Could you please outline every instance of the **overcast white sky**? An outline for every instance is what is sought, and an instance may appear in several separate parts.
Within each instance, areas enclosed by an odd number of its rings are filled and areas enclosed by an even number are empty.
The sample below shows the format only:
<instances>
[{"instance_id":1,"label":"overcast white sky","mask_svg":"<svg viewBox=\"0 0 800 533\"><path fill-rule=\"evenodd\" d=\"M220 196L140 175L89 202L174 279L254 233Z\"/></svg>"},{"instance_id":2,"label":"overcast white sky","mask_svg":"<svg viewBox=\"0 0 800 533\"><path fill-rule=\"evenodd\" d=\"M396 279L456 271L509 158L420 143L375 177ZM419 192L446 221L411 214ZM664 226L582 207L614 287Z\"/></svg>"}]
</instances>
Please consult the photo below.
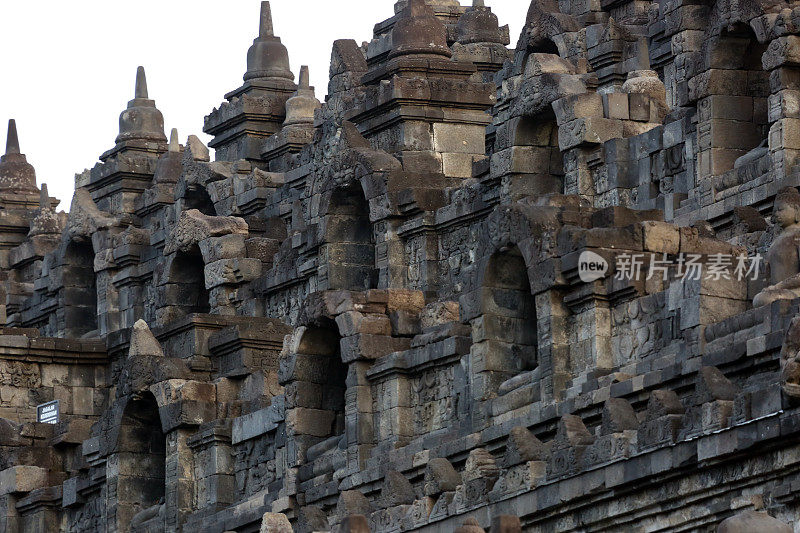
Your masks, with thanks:
<instances>
[{"instance_id":1,"label":"overcast white sky","mask_svg":"<svg viewBox=\"0 0 800 533\"><path fill-rule=\"evenodd\" d=\"M225 93L240 86L246 66L246 52L257 34L260 0L138 0L134 3L103 0L33 0L28 2L0 0L0 151L4 152L7 119L16 118L22 150L37 170L38 181L48 183L50 194L61 199L60 209L68 210L73 190L75 173L94 166L101 154L112 147L118 131L118 115L133 96L136 66L143 65L146 69L150 95L164 115L167 135L172 127L178 128L182 144L189 134L197 134L205 143L210 139L202 133L203 117L222 102ZM325 94L332 41L349 37L360 43L371 38L374 24L392 16L395 0L271 0L275 30L289 50L292 70L297 74L301 64L309 64L312 81L321 100ZM530 0L485 0L504 24L510 24L512 47L517 42Z\"/></svg>"}]
</instances>

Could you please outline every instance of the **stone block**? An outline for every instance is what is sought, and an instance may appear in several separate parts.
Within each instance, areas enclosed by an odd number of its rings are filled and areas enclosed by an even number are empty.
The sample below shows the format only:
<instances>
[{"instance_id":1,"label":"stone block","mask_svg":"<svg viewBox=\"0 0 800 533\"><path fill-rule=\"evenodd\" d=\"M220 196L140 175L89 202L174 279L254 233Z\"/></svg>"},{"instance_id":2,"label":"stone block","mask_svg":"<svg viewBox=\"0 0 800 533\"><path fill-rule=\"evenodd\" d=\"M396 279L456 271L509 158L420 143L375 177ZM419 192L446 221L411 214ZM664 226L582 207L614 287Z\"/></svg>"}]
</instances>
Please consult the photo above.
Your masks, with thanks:
<instances>
[{"instance_id":1,"label":"stone block","mask_svg":"<svg viewBox=\"0 0 800 533\"><path fill-rule=\"evenodd\" d=\"M341 340L341 352L342 360L347 363L361 359L376 359L394 352L406 350L410 347L410 338L397 338L388 336L380 335L359 334L354 336L346 337Z\"/></svg>"},{"instance_id":2,"label":"stone block","mask_svg":"<svg viewBox=\"0 0 800 533\"><path fill-rule=\"evenodd\" d=\"M641 224L643 232L643 242L645 251L657 253L678 254L680 250L680 231L674 225L662 222L652 221L646 221Z\"/></svg>"},{"instance_id":3,"label":"stone block","mask_svg":"<svg viewBox=\"0 0 800 533\"><path fill-rule=\"evenodd\" d=\"M787 36L779 37L771 41L766 53L763 56L762 63L765 70L772 70L782 66L800 66L800 37L792 34Z\"/></svg>"},{"instance_id":4,"label":"stone block","mask_svg":"<svg viewBox=\"0 0 800 533\"><path fill-rule=\"evenodd\" d=\"M753 98L749 96L735 96L720 94L714 94L700 101L699 106L700 120L713 120L717 119L750 122L753 118Z\"/></svg>"},{"instance_id":5,"label":"stone block","mask_svg":"<svg viewBox=\"0 0 800 533\"><path fill-rule=\"evenodd\" d=\"M385 335L391 335L392 327L390 320L386 315L370 314L365 314L355 311L348 311L337 316L336 321L340 334L345 337L358 334Z\"/></svg>"},{"instance_id":6,"label":"stone block","mask_svg":"<svg viewBox=\"0 0 800 533\"><path fill-rule=\"evenodd\" d=\"M263 515L261 524L260 533L295 533L286 515L269 512Z\"/></svg>"},{"instance_id":7,"label":"stone block","mask_svg":"<svg viewBox=\"0 0 800 533\"><path fill-rule=\"evenodd\" d=\"M595 117L602 118L604 115L604 99L600 94L594 93L586 93L582 94L572 95L556 100L552 105L555 112L558 125L563 125L580 118Z\"/></svg>"},{"instance_id":8,"label":"stone block","mask_svg":"<svg viewBox=\"0 0 800 533\"><path fill-rule=\"evenodd\" d=\"M205 284L207 289L211 289L223 285L234 285L254 280L261 275L262 267L262 261L252 258L235 258L233 259L223 259L205 266Z\"/></svg>"},{"instance_id":9,"label":"stone block","mask_svg":"<svg viewBox=\"0 0 800 533\"><path fill-rule=\"evenodd\" d=\"M489 533L522 533L522 526L519 517L510 515L500 515L492 518L491 528Z\"/></svg>"},{"instance_id":10,"label":"stone block","mask_svg":"<svg viewBox=\"0 0 800 533\"><path fill-rule=\"evenodd\" d=\"M775 122L785 118L789 118L800 119L800 91L796 90L787 89L774 94L770 95L768 101L768 118L769 122Z\"/></svg>"},{"instance_id":11,"label":"stone block","mask_svg":"<svg viewBox=\"0 0 800 533\"><path fill-rule=\"evenodd\" d=\"M48 483L48 474L46 469L35 466L21 466L17 465L9 468L0 472L0 496L4 496L10 494L16 494L27 493L37 489L46 487Z\"/></svg>"},{"instance_id":12,"label":"stone block","mask_svg":"<svg viewBox=\"0 0 800 533\"><path fill-rule=\"evenodd\" d=\"M435 123L433 127L434 148L437 152L444 153L477 154L485 154L485 128L481 125L457 124Z\"/></svg>"},{"instance_id":13,"label":"stone block","mask_svg":"<svg viewBox=\"0 0 800 533\"><path fill-rule=\"evenodd\" d=\"M650 99L647 95L635 93L628 95L629 103L629 118L634 121L646 122L650 122Z\"/></svg>"},{"instance_id":14,"label":"stone block","mask_svg":"<svg viewBox=\"0 0 800 533\"><path fill-rule=\"evenodd\" d=\"M796 150L800 149L800 119L787 118L778 121L771 126L769 134L769 145L770 151L776 151L782 149L787 149Z\"/></svg>"},{"instance_id":15,"label":"stone block","mask_svg":"<svg viewBox=\"0 0 800 533\"><path fill-rule=\"evenodd\" d=\"M235 444L248 440L277 429L279 423L282 419L282 415L273 407L269 407L234 419L232 426L232 443Z\"/></svg>"},{"instance_id":16,"label":"stone block","mask_svg":"<svg viewBox=\"0 0 800 533\"><path fill-rule=\"evenodd\" d=\"M341 526L339 529L339 533L370 533L369 523L365 515L354 514L345 517L342 522Z\"/></svg>"},{"instance_id":17,"label":"stone block","mask_svg":"<svg viewBox=\"0 0 800 533\"><path fill-rule=\"evenodd\" d=\"M427 305L420 314L420 325L424 330L430 328L459 320L459 306L458 302L452 301L445 301L443 302L435 302Z\"/></svg>"},{"instance_id":18,"label":"stone block","mask_svg":"<svg viewBox=\"0 0 800 533\"><path fill-rule=\"evenodd\" d=\"M214 237L202 240L199 243L204 262L207 264L223 259L232 259L246 256L245 235L239 234L231 234L218 237Z\"/></svg>"},{"instance_id":19,"label":"stone block","mask_svg":"<svg viewBox=\"0 0 800 533\"><path fill-rule=\"evenodd\" d=\"M584 145L590 145L601 144L611 139L623 137L623 125L621 121L613 120L602 118L581 118L568 123L559 128L559 146L562 151Z\"/></svg>"},{"instance_id":20,"label":"stone block","mask_svg":"<svg viewBox=\"0 0 800 533\"><path fill-rule=\"evenodd\" d=\"M286 420L287 432L292 435L302 434L317 437L326 437L330 436L335 418L335 412L331 411L296 407L288 410L286 414Z\"/></svg>"},{"instance_id":21,"label":"stone block","mask_svg":"<svg viewBox=\"0 0 800 533\"><path fill-rule=\"evenodd\" d=\"M747 96L747 72L739 70L710 69L689 80L689 98L693 101L713 95Z\"/></svg>"},{"instance_id":22,"label":"stone block","mask_svg":"<svg viewBox=\"0 0 800 533\"><path fill-rule=\"evenodd\" d=\"M425 470L424 483L424 493L428 496L436 496L442 493L455 490L462 482L461 476L447 459L443 458L434 458L428 462Z\"/></svg>"},{"instance_id":23,"label":"stone block","mask_svg":"<svg viewBox=\"0 0 800 533\"><path fill-rule=\"evenodd\" d=\"M469 153L442 153L442 170L445 176L453 178L468 178L472 177L473 162L476 156Z\"/></svg>"},{"instance_id":24,"label":"stone block","mask_svg":"<svg viewBox=\"0 0 800 533\"><path fill-rule=\"evenodd\" d=\"M602 95L604 112L604 116L609 119L622 120L630 120L629 105L629 95L622 93L609 93Z\"/></svg>"},{"instance_id":25,"label":"stone block","mask_svg":"<svg viewBox=\"0 0 800 533\"><path fill-rule=\"evenodd\" d=\"M389 508L401 505L408 505L413 504L416 498L413 486L404 475L396 471L388 471L385 476L379 499L383 508Z\"/></svg>"},{"instance_id":26,"label":"stone block","mask_svg":"<svg viewBox=\"0 0 800 533\"><path fill-rule=\"evenodd\" d=\"M746 154L748 150L742 150L722 148L713 148L702 151L698 153L697 164L699 168L699 173L701 177L718 176L734 168L735 161Z\"/></svg>"}]
</instances>

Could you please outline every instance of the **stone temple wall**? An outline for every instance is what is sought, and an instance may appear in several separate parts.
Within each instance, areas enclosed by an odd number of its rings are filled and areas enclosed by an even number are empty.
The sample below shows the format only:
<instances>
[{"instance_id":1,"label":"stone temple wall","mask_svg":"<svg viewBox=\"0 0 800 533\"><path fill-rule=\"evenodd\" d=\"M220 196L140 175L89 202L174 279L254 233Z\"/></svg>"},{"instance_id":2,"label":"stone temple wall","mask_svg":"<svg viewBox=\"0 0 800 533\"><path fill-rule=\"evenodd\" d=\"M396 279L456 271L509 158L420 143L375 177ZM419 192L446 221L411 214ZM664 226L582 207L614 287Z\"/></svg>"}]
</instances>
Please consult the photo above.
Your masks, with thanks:
<instances>
[{"instance_id":1,"label":"stone temple wall","mask_svg":"<svg viewBox=\"0 0 800 533\"><path fill-rule=\"evenodd\" d=\"M69 213L60 213L21 152L13 121L0 170L0 530L8 533L93 532L572 532L800 532L800 297L800 4L759 1L534 0L514 49L507 29L481 0L466 8L454 0L400 0L369 43L333 42L328 97L320 103L304 66L295 77L265 1L242 84L204 119L216 160L196 136L166 138L163 116L148 93L144 69L137 71L134 97L120 116L120 135L94 168L78 175ZM36 423L36 405L59 399L62 417L56 425ZM712 275L725 257L754 275ZM586 256L609 265L606 274L586 279ZM641 257L642 276L624 275L632 257ZM685 276L688 256L705 274Z\"/></svg>"}]
</instances>

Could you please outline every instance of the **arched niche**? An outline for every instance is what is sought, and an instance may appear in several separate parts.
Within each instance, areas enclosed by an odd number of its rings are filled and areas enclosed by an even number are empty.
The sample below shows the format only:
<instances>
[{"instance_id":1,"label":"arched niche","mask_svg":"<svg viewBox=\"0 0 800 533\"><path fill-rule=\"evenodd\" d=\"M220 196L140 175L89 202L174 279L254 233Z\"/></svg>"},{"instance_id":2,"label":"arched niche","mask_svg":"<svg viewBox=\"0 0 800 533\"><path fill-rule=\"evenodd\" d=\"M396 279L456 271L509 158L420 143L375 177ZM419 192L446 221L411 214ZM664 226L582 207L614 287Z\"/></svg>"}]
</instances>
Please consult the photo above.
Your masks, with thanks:
<instances>
[{"instance_id":1,"label":"arched niche","mask_svg":"<svg viewBox=\"0 0 800 533\"><path fill-rule=\"evenodd\" d=\"M768 45L759 43L753 30L745 24L737 23L726 28L718 35L707 40L704 49L706 67L714 72L715 78L720 80L721 86L728 88L728 94L715 94L705 97L698 103L701 122L698 126L699 164L701 173L705 175L718 175L766 154L765 142L769 128L768 113L768 98L770 94L769 73L762 68L762 57Z\"/></svg>"},{"instance_id":2,"label":"arched niche","mask_svg":"<svg viewBox=\"0 0 800 533\"><path fill-rule=\"evenodd\" d=\"M375 242L373 228L369 216L369 206L360 185L355 185L345 188L337 188L331 194L326 222L325 243L323 247L323 254L327 259L327 267L328 289L365 290L377 288L378 274L375 263Z\"/></svg>"},{"instance_id":3,"label":"arched niche","mask_svg":"<svg viewBox=\"0 0 800 533\"><path fill-rule=\"evenodd\" d=\"M511 182L520 195L562 193L564 180L563 159L558 140L559 130L554 112L550 109L534 116L523 116L516 119L511 166Z\"/></svg>"},{"instance_id":4,"label":"arched niche","mask_svg":"<svg viewBox=\"0 0 800 533\"><path fill-rule=\"evenodd\" d=\"M199 246L195 245L188 252L181 251L177 252L171 262L167 287L167 304L181 309L184 315L196 313L206 314L210 312L210 295L205 283L205 264Z\"/></svg>"},{"instance_id":5,"label":"arched niche","mask_svg":"<svg viewBox=\"0 0 800 533\"><path fill-rule=\"evenodd\" d=\"M98 328L97 309L98 299L96 277L94 266L95 255L91 240L79 241L73 240L65 247L62 272L63 288L62 298L64 306L65 334L67 338L78 338L97 333Z\"/></svg>"},{"instance_id":6,"label":"arched niche","mask_svg":"<svg viewBox=\"0 0 800 533\"><path fill-rule=\"evenodd\" d=\"M538 337L535 298L531 293L531 287L524 258L517 246L512 246L497 252L490 257L485 270L481 292L481 315L483 336L479 340L484 343L485 362L483 370L489 373L488 379L493 387L521 373L535 369L538 364L537 341Z\"/></svg>"},{"instance_id":7,"label":"arched niche","mask_svg":"<svg viewBox=\"0 0 800 533\"><path fill-rule=\"evenodd\" d=\"M528 55L536 53L543 53L547 54L560 55L558 47L552 39L546 37L542 37L534 41L530 42L526 50L526 54Z\"/></svg>"},{"instance_id":8,"label":"arched niche","mask_svg":"<svg viewBox=\"0 0 800 533\"><path fill-rule=\"evenodd\" d=\"M114 460L117 465L117 511L116 509L118 531L128 531L135 516L139 522L143 515L157 517L159 512L144 512L148 510L154 510L164 502L166 487L165 467L166 463L166 438L162 430L156 399L150 392L135 394L127 404L123 413Z\"/></svg>"},{"instance_id":9,"label":"arched niche","mask_svg":"<svg viewBox=\"0 0 800 533\"><path fill-rule=\"evenodd\" d=\"M217 216L216 207L215 209L214 203L206 189L199 185L191 185L186 187L186 191L184 197L184 205L186 210L196 209L208 216Z\"/></svg>"},{"instance_id":10,"label":"arched niche","mask_svg":"<svg viewBox=\"0 0 800 533\"><path fill-rule=\"evenodd\" d=\"M334 321L322 320L319 325L307 328L298 344L297 357L304 358L309 370L304 376L298 376L293 388L297 391L295 406L311 409L318 423L311 429L313 436L323 439L344 435L345 429L345 395L347 387L346 382L348 369L342 360L340 346L341 337Z\"/></svg>"}]
</instances>

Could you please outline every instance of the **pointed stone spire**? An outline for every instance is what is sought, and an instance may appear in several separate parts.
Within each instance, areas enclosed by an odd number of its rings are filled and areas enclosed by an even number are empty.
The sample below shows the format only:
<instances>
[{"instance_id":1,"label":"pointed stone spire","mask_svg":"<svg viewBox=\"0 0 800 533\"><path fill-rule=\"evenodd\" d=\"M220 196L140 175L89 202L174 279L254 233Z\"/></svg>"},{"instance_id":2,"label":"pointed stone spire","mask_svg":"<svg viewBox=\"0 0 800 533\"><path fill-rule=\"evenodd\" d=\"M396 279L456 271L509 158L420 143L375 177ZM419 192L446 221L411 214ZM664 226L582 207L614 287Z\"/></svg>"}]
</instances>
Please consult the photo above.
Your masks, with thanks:
<instances>
[{"instance_id":1,"label":"pointed stone spire","mask_svg":"<svg viewBox=\"0 0 800 533\"><path fill-rule=\"evenodd\" d=\"M49 196L48 187L46 183L42 183L41 188L40 195L40 199L39 206L41 210L50 209L50 200Z\"/></svg>"},{"instance_id":2,"label":"pointed stone spire","mask_svg":"<svg viewBox=\"0 0 800 533\"><path fill-rule=\"evenodd\" d=\"M169 152L175 153L180 151L179 137L177 128L173 128L171 131L169 146Z\"/></svg>"},{"instance_id":3,"label":"pointed stone spire","mask_svg":"<svg viewBox=\"0 0 800 533\"><path fill-rule=\"evenodd\" d=\"M28 163L25 155L20 152L19 142L15 119L10 119L8 125L8 131L5 155L0 156L0 191L7 192L32 194L38 194L38 190L36 187L36 177L34 167Z\"/></svg>"},{"instance_id":4,"label":"pointed stone spire","mask_svg":"<svg viewBox=\"0 0 800 533\"><path fill-rule=\"evenodd\" d=\"M259 31L259 38L274 37L274 32L270 1L266 0L261 2L261 9Z\"/></svg>"},{"instance_id":5,"label":"pointed stone spire","mask_svg":"<svg viewBox=\"0 0 800 533\"><path fill-rule=\"evenodd\" d=\"M178 129L172 128L170 136L170 140L167 152L166 152L159 157L153 179L154 183L171 184L177 183L182 173L182 163L183 155L179 141Z\"/></svg>"},{"instance_id":6,"label":"pointed stone spire","mask_svg":"<svg viewBox=\"0 0 800 533\"><path fill-rule=\"evenodd\" d=\"M247 52L247 69L243 77L245 84L225 95L226 102L211 112L205 119L203 131L213 137L208 146L214 148L217 161L234 161L245 159L255 162L261 159L261 148L265 139L279 132L285 119L284 104L298 90L294 82L295 77L290 67L289 52L275 34L270 2L265 1L261 3L258 34Z\"/></svg>"},{"instance_id":7,"label":"pointed stone spire","mask_svg":"<svg viewBox=\"0 0 800 533\"><path fill-rule=\"evenodd\" d=\"M309 67L306 65L302 65L299 78L299 89L304 90L308 90L310 87L310 80Z\"/></svg>"},{"instance_id":8,"label":"pointed stone spire","mask_svg":"<svg viewBox=\"0 0 800 533\"><path fill-rule=\"evenodd\" d=\"M134 99L129 102L126 110L121 113L119 121L120 132L116 140L118 150L124 143L132 141L138 143L136 147L143 148L142 143L151 143L166 144L167 140L164 131L164 121L163 116L156 106L154 101L149 99L145 71L140 65L137 69Z\"/></svg>"},{"instance_id":9,"label":"pointed stone spire","mask_svg":"<svg viewBox=\"0 0 800 533\"><path fill-rule=\"evenodd\" d=\"M321 107L321 103L315 96L314 89L310 87L310 76L308 66L303 65L301 68L299 80L300 84L295 94L286 101L286 118L283 126L302 125L313 125L315 110Z\"/></svg>"},{"instance_id":10,"label":"pointed stone spire","mask_svg":"<svg viewBox=\"0 0 800 533\"><path fill-rule=\"evenodd\" d=\"M485 7L485 4L484 0L473 0L473 7Z\"/></svg>"},{"instance_id":11,"label":"pointed stone spire","mask_svg":"<svg viewBox=\"0 0 800 533\"><path fill-rule=\"evenodd\" d=\"M447 31L445 26L435 15L433 11L424 0L409 0L406 6L401 13L392 31L393 49L389 57L394 57L406 55L436 55L450 58L452 53L447 44Z\"/></svg>"},{"instance_id":12,"label":"pointed stone spire","mask_svg":"<svg viewBox=\"0 0 800 533\"><path fill-rule=\"evenodd\" d=\"M288 51L281 41L279 37L274 36L274 30L271 9L269 1L264 1L261 5L259 28L259 36L255 40L248 52L247 61L248 68L244 78L245 82L253 79L274 78L281 78L293 80L294 76L290 69Z\"/></svg>"},{"instance_id":13,"label":"pointed stone spire","mask_svg":"<svg viewBox=\"0 0 800 533\"><path fill-rule=\"evenodd\" d=\"M14 119L10 119L8 125L8 130L6 148L6 155L13 154L21 154L20 149L17 131L16 127L16 123Z\"/></svg>"},{"instance_id":14,"label":"pointed stone spire","mask_svg":"<svg viewBox=\"0 0 800 533\"><path fill-rule=\"evenodd\" d=\"M140 319L134 325L131 334L128 357L137 356L163 357L164 355L162 348L157 340L152 333L148 325L145 321Z\"/></svg>"},{"instance_id":15,"label":"pointed stone spire","mask_svg":"<svg viewBox=\"0 0 800 533\"><path fill-rule=\"evenodd\" d=\"M145 70L143 66L139 66L137 69L136 83L135 90L135 99L149 99L148 93L146 77Z\"/></svg>"},{"instance_id":16,"label":"pointed stone spire","mask_svg":"<svg viewBox=\"0 0 800 533\"><path fill-rule=\"evenodd\" d=\"M39 203L39 210L30 222L30 229L28 233L29 238L41 235L60 235L63 229L62 225L62 221L51 204L47 185L43 183L41 187Z\"/></svg>"}]
</instances>

